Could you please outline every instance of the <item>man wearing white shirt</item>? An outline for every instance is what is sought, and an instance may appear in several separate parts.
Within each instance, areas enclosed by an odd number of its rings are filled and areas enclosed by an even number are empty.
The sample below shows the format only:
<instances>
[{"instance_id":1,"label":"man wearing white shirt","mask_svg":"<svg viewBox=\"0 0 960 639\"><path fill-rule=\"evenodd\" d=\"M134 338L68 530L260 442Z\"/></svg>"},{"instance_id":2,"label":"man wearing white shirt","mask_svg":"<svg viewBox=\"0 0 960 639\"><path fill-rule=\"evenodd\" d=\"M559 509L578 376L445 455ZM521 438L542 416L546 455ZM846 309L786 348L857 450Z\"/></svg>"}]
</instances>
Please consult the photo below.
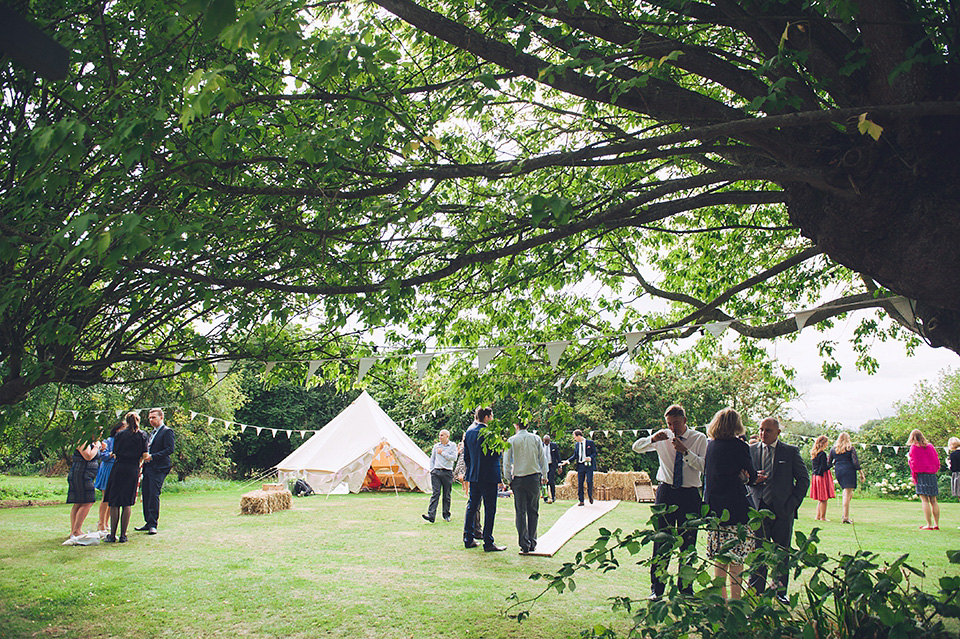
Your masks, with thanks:
<instances>
[{"instance_id":1,"label":"man wearing white shirt","mask_svg":"<svg viewBox=\"0 0 960 639\"><path fill-rule=\"evenodd\" d=\"M659 458L659 468L657 474L658 485L655 503L667 506L676 506L675 511L658 515L654 520L655 530L680 527L681 552L685 553L695 548L698 529L681 527L687 519L688 515L699 516L702 502L700 489L708 438L702 433L688 428L684 407L674 404L667 409L664 416L667 427L650 436L639 439L633 444L633 450L638 453L656 451ZM668 569L670 548L666 542L654 542L653 557L662 559L651 564L651 600L664 596L665 584L662 577ZM678 587L686 594L693 594L692 583L681 583L678 577Z\"/></svg>"},{"instance_id":2,"label":"man wearing white shirt","mask_svg":"<svg viewBox=\"0 0 960 639\"><path fill-rule=\"evenodd\" d=\"M421 515L427 522L434 523L438 504L442 495L442 515L444 520L448 522L451 520L451 497L453 478L453 469L458 456L457 445L449 440L449 430L443 429L438 434L438 443L433 446L430 462L430 471L432 486L432 494L429 504L427 514Z\"/></svg>"}]
</instances>

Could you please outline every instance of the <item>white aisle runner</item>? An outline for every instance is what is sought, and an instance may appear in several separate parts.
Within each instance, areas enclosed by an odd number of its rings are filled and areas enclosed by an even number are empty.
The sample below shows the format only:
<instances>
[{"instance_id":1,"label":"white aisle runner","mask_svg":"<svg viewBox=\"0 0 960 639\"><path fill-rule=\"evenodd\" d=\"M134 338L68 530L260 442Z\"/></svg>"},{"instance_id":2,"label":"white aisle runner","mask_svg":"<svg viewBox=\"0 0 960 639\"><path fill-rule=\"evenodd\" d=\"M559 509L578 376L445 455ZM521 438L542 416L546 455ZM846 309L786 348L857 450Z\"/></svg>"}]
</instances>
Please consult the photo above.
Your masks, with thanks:
<instances>
[{"instance_id":1,"label":"white aisle runner","mask_svg":"<svg viewBox=\"0 0 960 639\"><path fill-rule=\"evenodd\" d=\"M609 500L607 501L596 501L592 504L588 503L583 506L573 505L560 517L548 531L537 539L536 549L532 552L526 554L538 556L552 556L576 534L617 506L621 500Z\"/></svg>"}]
</instances>

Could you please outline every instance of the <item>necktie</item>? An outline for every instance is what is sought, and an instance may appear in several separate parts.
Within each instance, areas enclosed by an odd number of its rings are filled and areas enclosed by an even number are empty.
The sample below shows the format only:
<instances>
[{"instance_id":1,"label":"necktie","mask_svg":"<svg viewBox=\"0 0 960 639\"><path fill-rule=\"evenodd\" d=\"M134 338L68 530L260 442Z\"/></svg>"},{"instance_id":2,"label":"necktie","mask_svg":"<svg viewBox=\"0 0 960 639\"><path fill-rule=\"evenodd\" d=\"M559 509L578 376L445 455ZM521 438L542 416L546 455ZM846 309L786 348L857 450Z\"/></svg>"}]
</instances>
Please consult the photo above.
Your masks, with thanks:
<instances>
[{"instance_id":1,"label":"necktie","mask_svg":"<svg viewBox=\"0 0 960 639\"><path fill-rule=\"evenodd\" d=\"M764 482L761 495L763 500L768 503L770 502L771 488L770 490L771 483L770 479L773 469L773 464L774 452L771 446L764 444L763 447L763 451L762 468L768 479Z\"/></svg>"},{"instance_id":2,"label":"necktie","mask_svg":"<svg viewBox=\"0 0 960 639\"><path fill-rule=\"evenodd\" d=\"M683 484L683 454L678 450L675 455L673 474L673 482L672 484L674 488L681 488ZM682 442L682 438L679 438Z\"/></svg>"},{"instance_id":3,"label":"necktie","mask_svg":"<svg viewBox=\"0 0 960 639\"><path fill-rule=\"evenodd\" d=\"M154 439L159 431L159 428L155 428L151 433L148 440L148 449L150 445L151 446Z\"/></svg>"},{"instance_id":4,"label":"necktie","mask_svg":"<svg viewBox=\"0 0 960 639\"><path fill-rule=\"evenodd\" d=\"M578 445L579 452L578 457L578 461L581 463L585 463L585 442L579 442Z\"/></svg>"}]
</instances>

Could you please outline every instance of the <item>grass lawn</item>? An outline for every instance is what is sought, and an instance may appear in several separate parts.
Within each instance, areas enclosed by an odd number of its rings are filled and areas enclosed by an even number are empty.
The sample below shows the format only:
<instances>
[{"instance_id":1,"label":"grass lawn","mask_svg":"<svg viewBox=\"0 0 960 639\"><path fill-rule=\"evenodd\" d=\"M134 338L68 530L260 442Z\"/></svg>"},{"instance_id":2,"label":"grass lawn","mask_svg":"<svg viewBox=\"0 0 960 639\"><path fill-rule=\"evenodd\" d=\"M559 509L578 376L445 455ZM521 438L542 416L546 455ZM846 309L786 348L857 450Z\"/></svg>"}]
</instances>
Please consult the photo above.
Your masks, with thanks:
<instances>
[{"instance_id":1,"label":"grass lawn","mask_svg":"<svg viewBox=\"0 0 960 639\"><path fill-rule=\"evenodd\" d=\"M645 596L649 590L648 573L623 554L620 569L603 575L590 570L578 578L576 591L545 596L522 625L500 614L512 592L526 598L539 592L540 583L527 579L533 571L553 571L594 540L598 527L632 529L645 525L650 510L647 504L623 503L575 537L553 558L518 556L511 500L499 499L496 529L497 542L509 545L509 552L491 553L461 547L461 529L465 499L455 486L454 522L429 525L420 518L429 498L421 494L364 494L294 499L294 510L263 516L239 516L240 489L164 495L159 536L132 532L130 543L82 547L60 546L68 532L69 505L0 509L0 637L382 637L386 639L452 637L566 637L599 622L624 631L629 623L624 612L612 612L606 599L614 595ZM908 552L914 565L927 565L929 591L935 590L935 578L957 570L946 562L945 550L960 548L960 503L943 504L940 532L919 531L922 520L919 502L855 498L852 508L853 526L839 524L839 502L834 502L823 527L821 548L831 555L864 547L891 559ZM541 506L541 532L545 531L574 501ZM806 500L796 528L807 531L813 527L814 503ZM87 520L87 530L96 526L96 509ZM142 523L137 506L131 526Z\"/></svg>"}]
</instances>

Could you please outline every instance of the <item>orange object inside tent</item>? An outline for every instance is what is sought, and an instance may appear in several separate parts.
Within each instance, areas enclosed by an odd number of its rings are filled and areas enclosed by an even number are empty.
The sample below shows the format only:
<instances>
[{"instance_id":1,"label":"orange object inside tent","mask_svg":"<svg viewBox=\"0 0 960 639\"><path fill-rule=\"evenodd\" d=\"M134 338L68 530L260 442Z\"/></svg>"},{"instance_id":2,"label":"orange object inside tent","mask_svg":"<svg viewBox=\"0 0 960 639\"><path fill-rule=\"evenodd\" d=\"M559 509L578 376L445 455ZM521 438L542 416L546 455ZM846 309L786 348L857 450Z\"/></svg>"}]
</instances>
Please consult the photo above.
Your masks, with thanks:
<instances>
[{"instance_id":1,"label":"orange object inside tent","mask_svg":"<svg viewBox=\"0 0 960 639\"><path fill-rule=\"evenodd\" d=\"M381 488L409 488L407 481L386 442L381 442L377 448L369 470L363 484L367 488L374 490Z\"/></svg>"}]
</instances>

